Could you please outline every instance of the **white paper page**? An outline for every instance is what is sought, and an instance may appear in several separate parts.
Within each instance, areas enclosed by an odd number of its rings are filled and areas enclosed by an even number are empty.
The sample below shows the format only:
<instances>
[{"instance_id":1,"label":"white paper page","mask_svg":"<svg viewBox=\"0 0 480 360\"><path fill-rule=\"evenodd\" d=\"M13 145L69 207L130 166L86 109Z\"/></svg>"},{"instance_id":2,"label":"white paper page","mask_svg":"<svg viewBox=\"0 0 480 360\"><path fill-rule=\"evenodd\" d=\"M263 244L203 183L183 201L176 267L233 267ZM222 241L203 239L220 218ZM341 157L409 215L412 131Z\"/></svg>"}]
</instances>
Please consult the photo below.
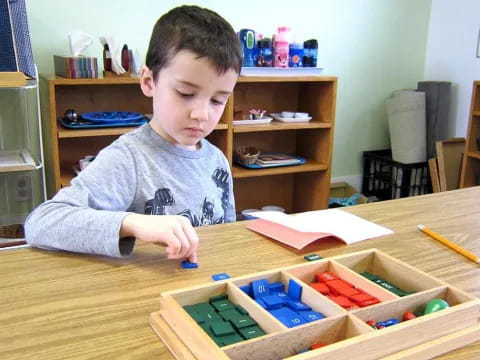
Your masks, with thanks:
<instances>
[{"instance_id":1,"label":"white paper page","mask_svg":"<svg viewBox=\"0 0 480 360\"><path fill-rule=\"evenodd\" d=\"M387 228L361 218L355 215L336 209L321 210L306 212L292 215L288 215L280 212L268 212L270 211L250 213L250 215L281 224L302 232L319 232L330 233L341 238L348 244L393 233L393 231Z\"/></svg>"}]
</instances>

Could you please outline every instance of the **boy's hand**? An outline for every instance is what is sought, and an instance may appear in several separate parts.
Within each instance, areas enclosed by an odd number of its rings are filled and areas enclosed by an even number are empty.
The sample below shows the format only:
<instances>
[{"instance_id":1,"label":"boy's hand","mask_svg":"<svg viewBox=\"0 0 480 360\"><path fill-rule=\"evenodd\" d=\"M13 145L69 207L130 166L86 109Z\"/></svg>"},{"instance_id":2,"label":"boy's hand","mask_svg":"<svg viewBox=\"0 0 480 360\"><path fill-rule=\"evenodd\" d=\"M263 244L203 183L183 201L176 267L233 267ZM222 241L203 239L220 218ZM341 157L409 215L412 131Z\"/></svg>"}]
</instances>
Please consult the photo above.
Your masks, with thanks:
<instances>
[{"instance_id":1,"label":"boy's hand","mask_svg":"<svg viewBox=\"0 0 480 360\"><path fill-rule=\"evenodd\" d=\"M124 218L120 232L120 237L133 236L142 241L156 244L166 246L169 259L187 259L192 262L197 262L197 251L199 239L194 229L186 217L178 215L152 215L130 214Z\"/></svg>"}]
</instances>

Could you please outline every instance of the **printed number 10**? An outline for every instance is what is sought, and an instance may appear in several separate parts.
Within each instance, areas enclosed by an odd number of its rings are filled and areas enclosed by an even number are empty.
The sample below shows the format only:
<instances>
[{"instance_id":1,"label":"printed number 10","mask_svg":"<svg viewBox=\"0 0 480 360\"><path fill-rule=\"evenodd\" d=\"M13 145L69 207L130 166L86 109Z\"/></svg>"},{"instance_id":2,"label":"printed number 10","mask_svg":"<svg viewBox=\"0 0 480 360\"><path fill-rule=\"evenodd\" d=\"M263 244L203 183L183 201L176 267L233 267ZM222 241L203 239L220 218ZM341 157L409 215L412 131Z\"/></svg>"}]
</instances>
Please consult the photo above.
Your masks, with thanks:
<instances>
[{"instance_id":1,"label":"printed number 10","mask_svg":"<svg viewBox=\"0 0 480 360\"><path fill-rule=\"evenodd\" d=\"M266 292L266 288L265 285L261 284L263 285L259 285L257 288L257 289L259 293L263 293Z\"/></svg>"}]
</instances>

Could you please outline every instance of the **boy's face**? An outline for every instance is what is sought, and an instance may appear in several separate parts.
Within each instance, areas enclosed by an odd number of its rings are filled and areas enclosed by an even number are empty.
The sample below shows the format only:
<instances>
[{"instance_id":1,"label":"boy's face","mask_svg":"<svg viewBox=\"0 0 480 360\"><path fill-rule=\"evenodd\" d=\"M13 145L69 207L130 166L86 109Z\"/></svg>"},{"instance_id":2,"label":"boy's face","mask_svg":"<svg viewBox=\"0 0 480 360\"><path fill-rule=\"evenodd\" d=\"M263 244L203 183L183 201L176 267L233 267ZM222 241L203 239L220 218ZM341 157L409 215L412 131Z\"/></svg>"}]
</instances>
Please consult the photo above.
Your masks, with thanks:
<instances>
[{"instance_id":1,"label":"boy's face","mask_svg":"<svg viewBox=\"0 0 480 360\"><path fill-rule=\"evenodd\" d=\"M210 134L216 126L224 110L227 101L234 88L238 75L232 68L221 75L206 58L198 58L193 52L182 50L176 54L169 64L159 72L155 82L152 76L152 72L147 68L143 68L140 81L143 93L147 96L153 97L153 117L150 123L152 127L158 134L171 143L189 149L196 149L200 140Z\"/></svg>"}]
</instances>

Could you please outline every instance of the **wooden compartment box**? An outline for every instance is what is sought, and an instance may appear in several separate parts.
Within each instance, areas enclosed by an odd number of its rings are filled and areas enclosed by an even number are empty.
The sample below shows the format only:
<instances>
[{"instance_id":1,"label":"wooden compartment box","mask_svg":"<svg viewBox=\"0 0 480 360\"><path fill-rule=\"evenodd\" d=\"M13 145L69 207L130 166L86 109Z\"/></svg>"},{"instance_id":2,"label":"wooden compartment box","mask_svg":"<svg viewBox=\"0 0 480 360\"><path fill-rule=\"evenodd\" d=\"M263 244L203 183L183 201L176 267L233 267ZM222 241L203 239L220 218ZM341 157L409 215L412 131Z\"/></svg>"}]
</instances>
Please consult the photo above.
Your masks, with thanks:
<instances>
[{"instance_id":1,"label":"wooden compartment box","mask_svg":"<svg viewBox=\"0 0 480 360\"><path fill-rule=\"evenodd\" d=\"M160 310L151 314L151 326L177 359L273 360L342 359L428 359L476 341L480 336L480 300L400 261L376 249L363 251L224 280L193 287L163 292L160 296ZM197 304L221 294L226 294L233 304L242 306L264 331L266 335L219 347L182 307ZM239 287L261 279L266 279L269 283L282 282L288 290L289 281L293 280L302 286L301 301L311 306L314 311L321 312L326 318L291 328L286 327ZM328 271L378 298L380 303L347 311L309 286L315 274ZM382 321L394 317L400 320L405 312L423 308L432 299L444 299L451 307L377 330L367 325L366 320ZM399 296L359 274L366 271L372 273L409 292L408 296ZM328 344L318 349L301 352L318 343Z\"/></svg>"}]
</instances>

